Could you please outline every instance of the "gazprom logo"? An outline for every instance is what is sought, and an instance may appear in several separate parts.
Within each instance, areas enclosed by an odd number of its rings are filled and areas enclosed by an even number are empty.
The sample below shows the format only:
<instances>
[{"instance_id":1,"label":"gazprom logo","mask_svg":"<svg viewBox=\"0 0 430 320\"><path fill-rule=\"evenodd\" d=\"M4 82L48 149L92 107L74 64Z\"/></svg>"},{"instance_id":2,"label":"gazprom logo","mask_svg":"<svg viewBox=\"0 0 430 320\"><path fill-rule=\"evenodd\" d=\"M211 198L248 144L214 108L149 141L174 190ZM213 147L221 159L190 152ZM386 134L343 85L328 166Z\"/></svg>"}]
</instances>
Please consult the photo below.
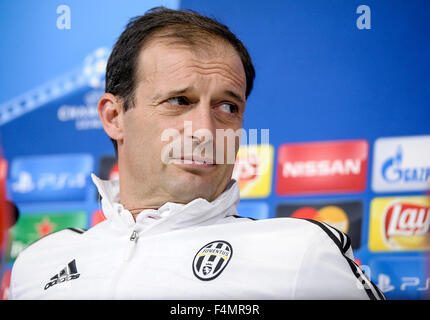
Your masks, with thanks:
<instances>
[{"instance_id":1,"label":"gazprom logo","mask_svg":"<svg viewBox=\"0 0 430 320\"><path fill-rule=\"evenodd\" d=\"M227 241L217 240L219 241L214 241L207 244L200 249L195 256L193 262L193 271L195 276L199 279L205 281L212 280L219 276L226 266L231 259L233 252L232 247Z\"/></svg>"},{"instance_id":2,"label":"gazprom logo","mask_svg":"<svg viewBox=\"0 0 430 320\"><path fill-rule=\"evenodd\" d=\"M374 153L372 186L373 190L378 192L401 191L425 191L430 189L430 136L415 136L411 137L387 138L378 139L375 143Z\"/></svg>"},{"instance_id":3,"label":"gazprom logo","mask_svg":"<svg viewBox=\"0 0 430 320\"><path fill-rule=\"evenodd\" d=\"M430 177L430 166L424 167L412 167L408 168L402 166L403 153L401 145L399 145L395 154L393 157L389 157L383 164L381 173L384 180L389 183L397 183L402 182L406 183L423 182L428 182Z\"/></svg>"}]
</instances>

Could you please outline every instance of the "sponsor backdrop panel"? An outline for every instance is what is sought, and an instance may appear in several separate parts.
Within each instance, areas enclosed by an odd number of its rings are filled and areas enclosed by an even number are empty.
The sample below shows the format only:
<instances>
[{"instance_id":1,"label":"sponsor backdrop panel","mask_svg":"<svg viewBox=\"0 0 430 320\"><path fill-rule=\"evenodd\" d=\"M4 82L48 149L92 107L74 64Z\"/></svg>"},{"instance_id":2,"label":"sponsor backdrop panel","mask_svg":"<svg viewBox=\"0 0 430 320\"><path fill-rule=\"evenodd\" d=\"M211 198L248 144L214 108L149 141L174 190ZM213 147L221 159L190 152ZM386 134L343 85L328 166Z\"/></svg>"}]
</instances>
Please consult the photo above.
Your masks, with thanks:
<instances>
[{"instance_id":1,"label":"sponsor backdrop panel","mask_svg":"<svg viewBox=\"0 0 430 320\"><path fill-rule=\"evenodd\" d=\"M425 191L429 189L430 173L430 135L425 136L394 137L386 138L378 138L375 143L374 148L373 171L372 188L375 192L418 191Z\"/></svg>"},{"instance_id":2,"label":"sponsor backdrop panel","mask_svg":"<svg viewBox=\"0 0 430 320\"><path fill-rule=\"evenodd\" d=\"M87 228L103 220L97 193L89 178L91 171L106 179L118 177L114 150L97 117L97 100L103 92L103 71L112 45L130 16L140 14L155 4L192 9L218 19L229 26L244 42L253 58L257 73L254 91L248 100L244 126L249 138L252 128L257 132L257 141L246 140L240 149L234 173L239 182L242 200L238 209L239 215L260 219L276 217L301 217L327 222L350 235L355 255L367 273L390 298L421 299L428 296L427 255L428 251L429 203L426 199L430 176L430 144L428 75L430 71L430 43L427 39L430 32L430 4L426 1L287 1L204 1L196 0L139 2L127 0L120 7L112 1L84 4L78 1L68 1L73 18L70 30L59 30L56 25L56 1L46 1L29 20L1 20L7 36L3 39L6 47L16 50L10 43L12 33L31 39L38 31L39 50L5 51L0 54L9 65L3 74L20 75L20 80L0 78L3 89L0 102L0 137L5 156L9 163L8 197L16 201L21 210L21 219L11 231L6 261L3 265L2 296L7 298L7 282L15 254L44 233L66 227ZM24 0L1 5L4 15L29 11ZM85 9L91 16L92 25L97 26L111 20L111 28L90 28L82 14ZM79 51L68 51L67 38ZM56 63L43 59L32 60L46 55ZM262 132L269 129L268 140ZM23 52L35 52L26 57ZM68 219L71 213L77 219Z\"/></svg>"},{"instance_id":3,"label":"sponsor backdrop panel","mask_svg":"<svg viewBox=\"0 0 430 320\"><path fill-rule=\"evenodd\" d=\"M369 249L376 252L381 251L429 251L430 247L430 235L429 231L430 217L430 199L428 196L400 197L390 197L374 198L371 203L369 242Z\"/></svg>"},{"instance_id":4,"label":"sponsor backdrop panel","mask_svg":"<svg viewBox=\"0 0 430 320\"><path fill-rule=\"evenodd\" d=\"M363 192L366 186L368 150L367 141L363 140L355 141L322 142L303 144L287 144L281 145L279 149L278 160L277 191L278 195L318 194L321 193L340 193Z\"/></svg>"},{"instance_id":5,"label":"sponsor backdrop panel","mask_svg":"<svg viewBox=\"0 0 430 320\"><path fill-rule=\"evenodd\" d=\"M94 168L92 155L88 154L66 154L62 155L54 155L38 156L18 157L13 159L11 166L9 178L9 189L11 192L11 197L17 202L44 202L67 201L85 201L88 193L88 188L90 175Z\"/></svg>"},{"instance_id":6,"label":"sponsor backdrop panel","mask_svg":"<svg viewBox=\"0 0 430 320\"><path fill-rule=\"evenodd\" d=\"M269 196L271 191L273 166L274 150L270 144L262 144L258 145L243 145L239 148L233 173L233 178L237 180L239 185L241 198L243 199L252 198L265 198Z\"/></svg>"},{"instance_id":7,"label":"sponsor backdrop panel","mask_svg":"<svg viewBox=\"0 0 430 320\"><path fill-rule=\"evenodd\" d=\"M373 281L385 294L388 299L429 299L429 290L430 278L427 272L427 260L423 257L384 256L370 259L368 271L371 272Z\"/></svg>"}]
</instances>

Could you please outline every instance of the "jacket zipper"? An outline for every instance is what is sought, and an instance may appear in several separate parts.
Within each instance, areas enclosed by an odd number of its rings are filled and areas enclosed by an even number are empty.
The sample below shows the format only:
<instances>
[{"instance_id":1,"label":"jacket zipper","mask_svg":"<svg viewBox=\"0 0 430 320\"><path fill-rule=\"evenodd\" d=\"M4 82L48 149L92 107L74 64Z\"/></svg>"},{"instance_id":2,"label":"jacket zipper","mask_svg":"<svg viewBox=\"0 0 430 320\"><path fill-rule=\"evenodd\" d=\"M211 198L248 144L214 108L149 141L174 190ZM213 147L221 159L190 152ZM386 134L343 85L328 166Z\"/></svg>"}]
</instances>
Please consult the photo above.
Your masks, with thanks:
<instances>
[{"instance_id":1,"label":"jacket zipper","mask_svg":"<svg viewBox=\"0 0 430 320\"><path fill-rule=\"evenodd\" d=\"M128 261L131 260L133 254L139 238L139 235L134 229L129 239L130 241L127 252L125 256L124 261Z\"/></svg>"},{"instance_id":2,"label":"jacket zipper","mask_svg":"<svg viewBox=\"0 0 430 320\"><path fill-rule=\"evenodd\" d=\"M134 229L129 239L129 243L126 245L128 246L123 256L123 260L118 270L117 271L115 276L111 284L111 288L110 292L112 293L112 299L115 299L117 287L118 282L120 277L123 275L125 267L127 264L132 258L139 238L139 233L135 230Z\"/></svg>"}]
</instances>

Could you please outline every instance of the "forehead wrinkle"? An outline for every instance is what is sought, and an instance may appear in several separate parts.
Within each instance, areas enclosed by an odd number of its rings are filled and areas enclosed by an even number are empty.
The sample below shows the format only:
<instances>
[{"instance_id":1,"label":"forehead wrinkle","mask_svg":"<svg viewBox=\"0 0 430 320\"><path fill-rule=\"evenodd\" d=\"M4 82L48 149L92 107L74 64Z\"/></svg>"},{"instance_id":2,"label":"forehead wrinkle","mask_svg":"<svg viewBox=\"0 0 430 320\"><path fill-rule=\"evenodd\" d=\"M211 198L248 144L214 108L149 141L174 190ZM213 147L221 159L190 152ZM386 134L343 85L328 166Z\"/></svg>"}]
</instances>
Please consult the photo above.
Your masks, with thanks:
<instances>
[{"instance_id":1,"label":"forehead wrinkle","mask_svg":"<svg viewBox=\"0 0 430 320\"><path fill-rule=\"evenodd\" d=\"M160 61L152 61L152 62L149 67L152 70L143 70L148 68L148 66L145 67L146 63L145 62L139 65L138 72L138 74L140 74L142 78L142 82L146 81L150 81L156 79L157 75L161 75L160 74L164 77L168 76L175 73L179 70L184 67L183 61L175 62L177 63L167 65L163 63L160 63Z\"/></svg>"},{"instance_id":2,"label":"forehead wrinkle","mask_svg":"<svg viewBox=\"0 0 430 320\"><path fill-rule=\"evenodd\" d=\"M181 68L188 69L196 69L197 72L200 69L209 73L213 72L215 73L219 70L223 74L229 75L237 81L237 82L241 82L241 80L244 80L244 77L241 77L235 69L231 67L226 63L220 62L205 62L198 60L194 59L190 59L191 63L183 63L183 61L176 62L170 65L165 65L166 71L174 73L177 71L182 71Z\"/></svg>"},{"instance_id":3,"label":"forehead wrinkle","mask_svg":"<svg viewBox=\"0 0 430 320\"><path fill-rule=\"evenodd\" d=\"M241 90L242 86L242 83L236 79L225 74L223 74L222 77L229 80L233 85L235 87L239 90ZM204 75L202 76L214 75L214 72L212 72L209 70L197 70L193 73L195 74ZM217 72L216 74L218 74Z\"/></svg>"},{"instance_id":4,"label":"forehead wrinkle","mask_svg":"<svg viewBox=\"0 0 430 320\"><path fill-rule=\"evenodd\" d=\"M208 75L219 75L227 79L233 83L238 89L242 89L245 85L245 81L239 76L230 68L224 64L216 63L212 63L212 66L206 66L189 65L182 68L182 66L178 67L175 71L173 71L171 75L174 76L179 73L183 79L187 79L191 77L196 74L205 76ZM184 72L184 70L188 71L190 72Z\"/></svg>"},{"instance_id":5,"label":"forehead wrinkle","mask_svg":"<svg viewBox=\"0 0 430 320\"><path fill-rule=\"evenodd\" d=\"M236 80L239 84L243 80L244 80L241 76L237 74L237 71L232 68L227 64L226 63L214 62L210 62L202 63L197 62L197 64L189 67L192 68L196 69L200 69L204 72L209 72L207 73L216 72L219 70L225 72L221 72L221 73L226 75L231 78Z\"/></svg>"},{"instance_id":6,"label":"forehead wrinkle","mask_svg":"<svg viewBox=\"0 0 430 320\"><path fill-rule=\"evenodd\" d=\"M138 74L140 74L142 82L150 82L157 81L161 77L167 80L174 81L180 80L179 82L187 81L195 75L218 75L230 81L239 91L241 96L246 89L246 78L242 63L236 53L225 49L223 51L216 48L210 52L203 50L208 55L202 56L201 54L197 54L195 50L185 47L175 46L177 47L170 47L171 51L189 51L188 59L182 60L179 59L155 60L150 63L139 63ZM231 63L222 62L224 58ZM236 55L238 57L235 62ZM159 43L153 45L159 45Z\"/></svg>"}]
</instances>

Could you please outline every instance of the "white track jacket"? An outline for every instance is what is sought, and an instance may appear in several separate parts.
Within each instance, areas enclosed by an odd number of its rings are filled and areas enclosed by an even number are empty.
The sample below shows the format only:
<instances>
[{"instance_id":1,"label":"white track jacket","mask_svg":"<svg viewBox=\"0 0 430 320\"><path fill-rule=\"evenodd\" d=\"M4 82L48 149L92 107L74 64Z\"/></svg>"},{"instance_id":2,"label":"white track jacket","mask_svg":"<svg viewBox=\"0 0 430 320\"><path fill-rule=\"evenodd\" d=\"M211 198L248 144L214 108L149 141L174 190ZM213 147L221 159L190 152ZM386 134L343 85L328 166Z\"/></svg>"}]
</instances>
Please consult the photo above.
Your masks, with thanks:
<instances>
[{"instance_id":1,"label":"white track jacket","mask_svg":"<svg viewBox=\"0 0 430 320\"><path fill-rule=\"evenodd\" d=\"M53 233L35 242L21 253L13 266L10 289L10 299L163 299L170 300L183 299L206 300L215 299L385 299L383 295L354 262L349 237L326 224L309 220L290 218L278 218L259 220L238 217L236 209L239 202L239 187L233 179L226 191L211 203L199 197L187 204L166 203L157 210L142 210L135 222L130 212L119 203L119 182L102 180L93 175L93 179L102 197L102 209L107 219L86 231L72 228Z\"/></svg>"}]
</instances>

